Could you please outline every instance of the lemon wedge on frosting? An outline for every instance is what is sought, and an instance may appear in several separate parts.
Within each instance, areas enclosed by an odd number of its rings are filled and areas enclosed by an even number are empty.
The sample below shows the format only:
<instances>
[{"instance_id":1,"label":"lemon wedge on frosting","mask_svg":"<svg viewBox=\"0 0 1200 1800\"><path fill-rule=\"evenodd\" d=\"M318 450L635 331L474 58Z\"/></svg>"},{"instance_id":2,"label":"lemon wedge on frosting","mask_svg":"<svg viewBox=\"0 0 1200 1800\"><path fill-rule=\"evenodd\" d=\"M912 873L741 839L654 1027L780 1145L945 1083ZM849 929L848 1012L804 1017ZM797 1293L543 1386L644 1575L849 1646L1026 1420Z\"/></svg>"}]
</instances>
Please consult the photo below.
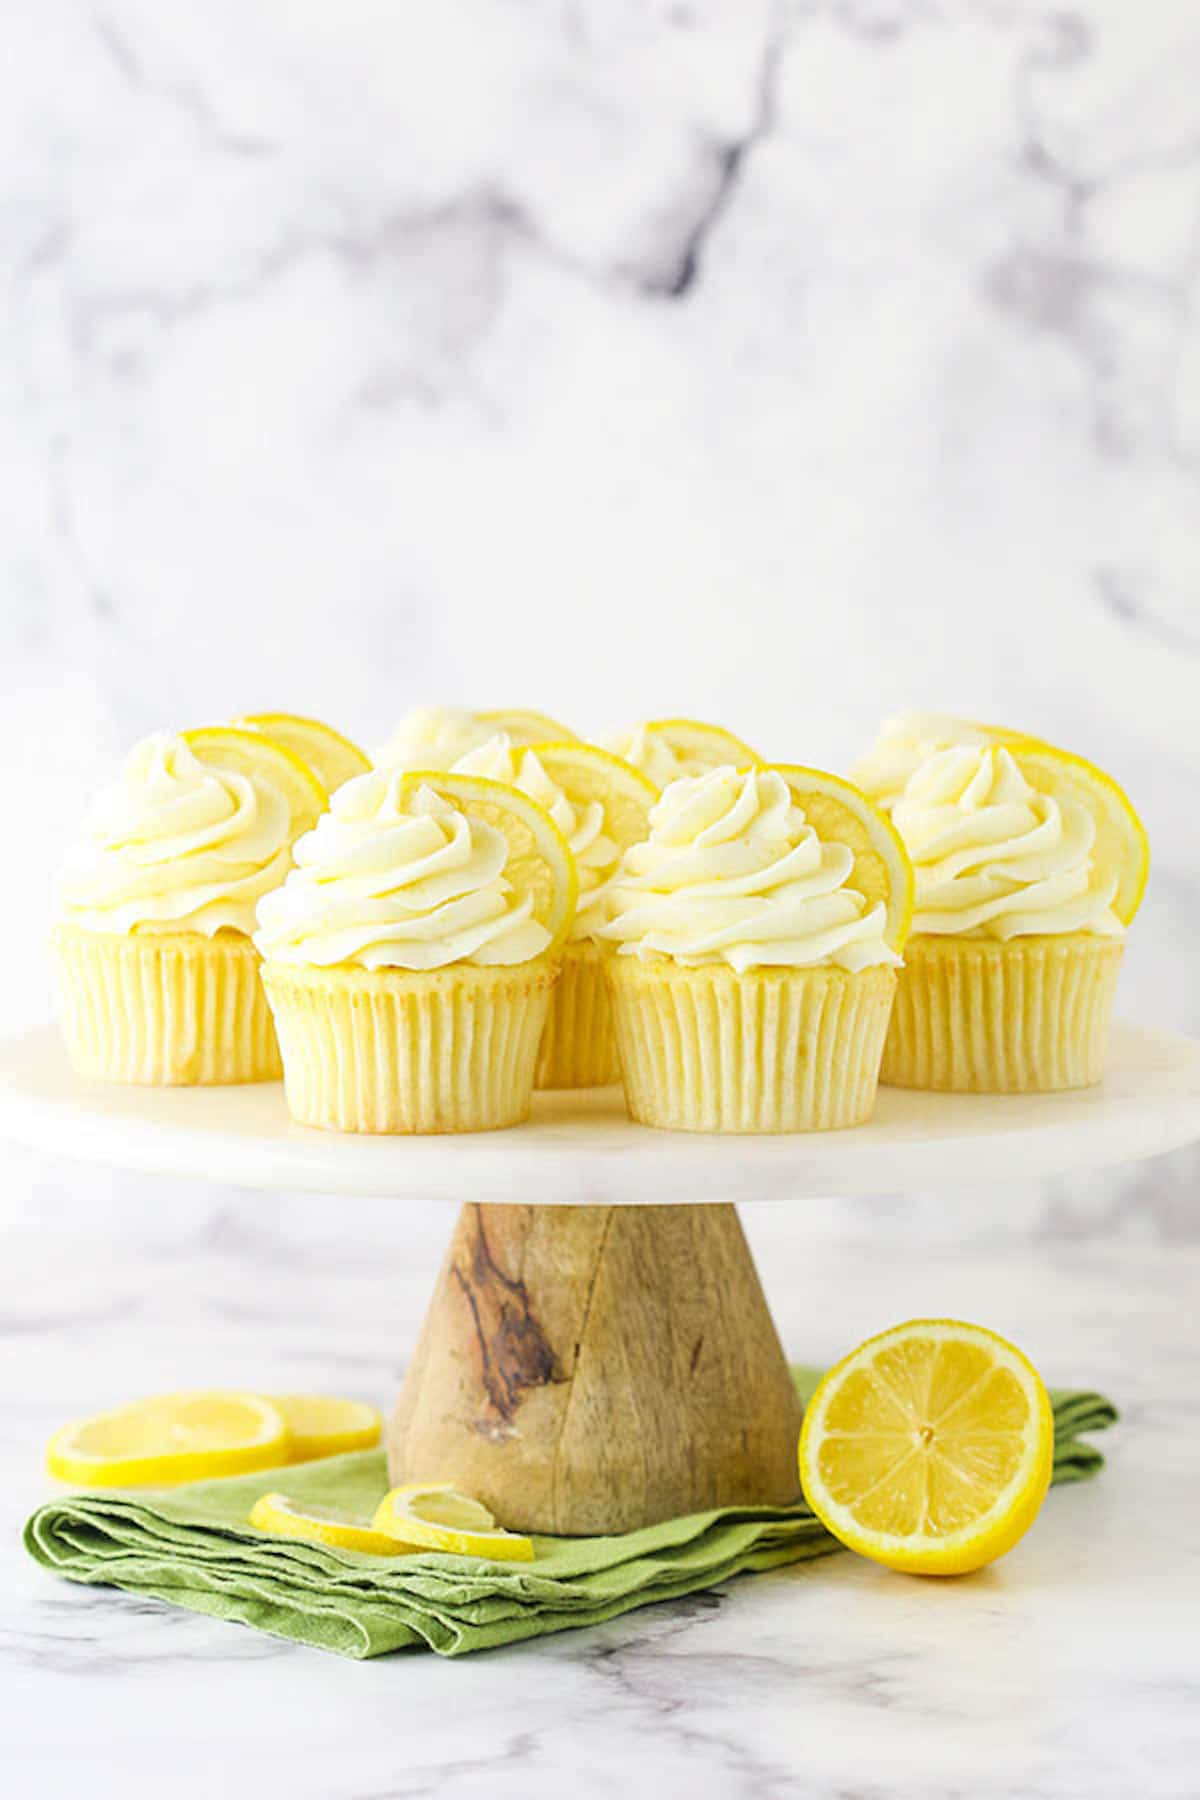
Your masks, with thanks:
<instances>
[{"instance_id":1,"label":"lemon wedge on frosting","mask_svg":"<svg viewBox=\"0 0 1200 1800\"><path fill-rule=\"evenodd\" d=\"M1150 851L1146 829L1125 792L1112 777L1082 757L1043 742L1023 737L1001 739L998 746L1007 749L1032 787L1059 800L1072 800L1083 805L1095 820L1097 832L1091 859L1098 869L1117 874L1118 886L1111 908L1122 924L1129 925L1141 904L1149 874Z\"/></svg>"},{"instance_id":2,"label":"lemon wedge on frosting","mask_svg":"<svg viewBox=\"0 0 1200 1800\"><path fill-rule=\"evenodd\" d=\"M533 710L500 708L479 711L473 716L493 733L505 732L516 747L528 747L543 741L576 741L576 734L547 715Z\"/></svg>"},{"instance_id":3,"label":"lemon wedge on frosting","mask_svg":"<svg viewBox=\"0 0 1200 1800\"><path fill-rule=\"evenodd\" d=\"M294 754L307 763L330 794L349 779L367 772L371 767L370 760L359 746L322 721L288 713L272 712L244 716L235 722L237 727L261 733Z\"/></svg>"},{"instance_id":4,"label":"lemon wedge on frosting","mask_svg":"<svg viewBox=\"0 0 1200 1800\"><path fill-rule=\"evenodd\" d=\"M649 832L649 813L659 798L659 790L649 778L620 757L597 746L579 742L555 742L532 745L533 753L576 810L598 801L604 810L605 832L622 850L645 839Z\"/></svg>"},{"instance_id":5,"label":"lemon wedge on frosting","mask_svg":"<svg viewBox=\"0 0 1200 1800\"><path fill-rule=\"evenodd\" d=\"M911 862L899 834L887 816L861 791L848 781L827 772L798 765L766 764L785 779L806 819L823 842L840 843L852 852L855 866L846 883L872 904L883 902L887 919L884 937L890 949L899 953L908 937L914 910L914 876Z\"/></svg>"},{"instance_id":6,"label":"lemon wedge on frosting","mask_svg":"<svg viewBox=\"0 0 1200 1800\"><path fill-rule=\"evenodd\" d=\"M367 1554L392 1556L412 1552L415 1546L402 1542L393 1535L372 1526L367 1522L350 1519L331 1510L313 1505L301 1505L282 1493L270 1492L259 1497L249 1514L249 1524L267 1534L306 1541Z\"/></svg>"},{"instance_id":7,"label":"lemon wedge on frosting","mask_svg":"<svg viewBox=\"0 0 1200 1800\"><path fill-rule=\"evenodd\" d=\"M76 1485L109 1487L174 1484L276 1468L288 1461L288 1429L281 1409L263 1396L244 1392L202 1391L157 1396L65 1425L51 1439L47 1452L47 1469L53 1477Z\"/></svg>"},{"instance_id":8,"label":"lemon wedge on frosting","mask_svg":"<svg viewBox=\"0 0 1200 1800\"><path fill-rule=\"evenodd\" d=\"M1038 1372L1017 1347L982 1327L946 1320L919 1320L900 1325L867 1341L827 1372L805 1410L799 1452L801 1482L807 1503L835 1537L848 1547L887 1566L912 1573L955 1575L976 1570L1010 1551L1033 1523L1044 1499L1052 1473L1054 1426L1049 1398Z\"/></svg>"},{"instance_id":9,"label":"lemon wedge on frosting","mask_svg":"<svg viewBox=\"0 0 1200 1800\"><path fill-rule=\"evenodd\" d=\"M731 764L744 768L762 760L744 741L721 726L685 717L650 720L642 728L647 739L659 741L682 762L707 768Z\"/></svg>"},{"instance_id":10,"label":"lemon wedge on frosting","mask_svg":"<svg viewBox=\"0 0 1200 1800\"><path fill-rule=\"evenodd\" d=\"M309 764L290 749L257 731L218 725L186 731L181 737L200 761L252 780L258 778L269 782L286 797L291 811L291 834L294 839L311 829L328 806L328 792Z\"/></svg>"},{"instance_id":11,"label":"lemon wedge on frosting","mask_svg":"<svg viewBox=\"0 0 1200 1800\"><path fill-rule=\"evenodd\" d=\"M375 1529L391 1534L408 1545L446 1553L503 1560L529 1561L535 1556L530 1538L498 1528L493 1514L481 1503L445 1483L412 1483L392 1489L380 1502L373 1519Z\"/></svg>"}]
</instances>

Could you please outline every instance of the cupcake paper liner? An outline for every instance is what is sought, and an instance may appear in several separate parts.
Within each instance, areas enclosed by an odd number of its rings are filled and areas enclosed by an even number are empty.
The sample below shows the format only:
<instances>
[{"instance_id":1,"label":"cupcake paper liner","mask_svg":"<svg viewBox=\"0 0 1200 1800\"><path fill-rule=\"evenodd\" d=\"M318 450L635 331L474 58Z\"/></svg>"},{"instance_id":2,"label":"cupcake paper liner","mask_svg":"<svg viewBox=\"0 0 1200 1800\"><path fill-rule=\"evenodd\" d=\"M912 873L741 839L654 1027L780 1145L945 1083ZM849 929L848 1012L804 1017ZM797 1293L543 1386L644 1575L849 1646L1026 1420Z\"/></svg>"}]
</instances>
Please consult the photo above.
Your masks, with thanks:
<instances>
[{"instance_id":1,"label":"cupcake paper liner","mask_svg":"<svg viewBox=\"0 0 1200 1800\"><path fill-rule=\"evenodd\" d=\"M51 940L58 973L62 1027L72 1062L82 1075L108 1080L149 1085L221 1085L277 1079L282 1068L273 1023L260 978L260 958L249 939L238 933L221 933L211 938L195 933L106 934L61 924Z\"/></svg>"},{"instance_id":2,"label":"cupcake paper liner","mask_svg":"<svg viewBox=\"0 0 1200 1800\"><path fill-rule=\"evenodd\" d=\"M886 1084L945 1092L1006 1093L1046 1092L1094 1085L1103 1077L1114 997L1123 949L1123 940L1076 933L998 941L919 935L908 940L880 1076Z\"/></svg>"},{"instance_id":3,"label":"cupcake paper liner","mask_svg":"<svg viewBox=\"0 0 1200 1800\"><path fill-rule=\"evenodd\" d=\"M425 972L264 964L263 978L280 1038L288 1109L299 1122L324 1128L367 1133L450 1133L491 1129L517 1124L528 1116L538 1051L558 964L545 958L512 967L489 968L461 965Z\"/></svg>"},{"instance_id":4,"label":"cupcake paper liner","mask_svg":"<svg viewBox=\"0 0 1200 1800\"><path fill-rule=\"evenodd\" d=\"M630 1114L642 1123L671 1129L736 1133L771 1133L842 1128L866 1121L873 1109L882 1050L897 976L891 968L875 967L854 974L830 967L755 970L740 974L723 965L683 967L664 960L647 963L617 955L607 964L619 1058Z\"/></svg>"},{"instance_id":5,"label":"cupcake paper liner","mask_svg":"<svg viewBox=\"0 0 1200 1800\"><path fill-rule=\"evenodd\" d=\"M564 951L561 974L550 1004L536 1072L536 1086L541 1089L568 1089L616 1083L620 1075L605 968L613 953L593 942L569 943Z\"/></svg>"}]
</instances>

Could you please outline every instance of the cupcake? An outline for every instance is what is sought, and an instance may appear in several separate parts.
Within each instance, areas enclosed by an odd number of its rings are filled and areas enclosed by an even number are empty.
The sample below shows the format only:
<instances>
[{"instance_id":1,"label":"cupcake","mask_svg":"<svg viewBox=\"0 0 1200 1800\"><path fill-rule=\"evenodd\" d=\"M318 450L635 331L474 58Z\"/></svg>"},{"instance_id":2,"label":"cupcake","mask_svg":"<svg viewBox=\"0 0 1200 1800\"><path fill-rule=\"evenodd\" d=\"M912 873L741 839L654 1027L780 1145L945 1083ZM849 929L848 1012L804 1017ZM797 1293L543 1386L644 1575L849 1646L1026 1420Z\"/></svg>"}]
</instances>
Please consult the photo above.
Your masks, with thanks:
<instances>
[{"instance_id":1,"label":"cupcake","mask_svg":"<svg viewBox=\"0 0 1200 1800\"><path fill-rule=\"evenodd\" d=\"M687 718L670 718L644 722L613 735L607 747L644 775L660 790L679 778L699 775L712 768L727 765L743 767L760 762L761 758L740 739L720 726Z\"/></svg>"},{"instance_id":2,"label":"cupcake","mask_svg":"<svg viewBox=\"0 0 1200 1800\"><path fill-rule=\"evenodd\" d=\"M485 1130L517 1123L528 1115L540 1040L575 902L577 879L571 852L548 812L514 788L470 775L374 771L342 786L314 831L296 845L294 871L260 906L256 943L264 958L263 978L279 1034L288 1107L299 1122L348 1132L419 1133Z\"/></svg>"},{"instance_id":3,"label":"cupcake","mask_svg":"<svg viewBox=\"0 0 1200 1800\"><path fill-rule=\"evenodd\" d=\"M611 953L598 934L606 920L611 880L623 850L646 837L657 791L648 779L610 753L593 746L574 742L545 744L525 749L514 746L507 734L500 734L460 760L456 768L517 786L548 810L572 850L578 872L579 890L575 917L563 953L560 977L551 1002L535 1081L539 1088L573 1088L614 1083L620 1078L604 966Z\"/></svg>"},{"instance_id":4,"label":"cupcake","mask_svg":"<svg viewBox=\"0 0 1200 1800\"><path fill-rule=\"evenodd\" d=\"M375 765L384 769L449 770L465 755L481 747L499 733L506 733L514 744L525 746L545 741L574 741L574 734L547 715L529 710L507 709L476 711L439 705L425 705L408 712L375 756Z\"/></svg>"},{"instance_id":5,"label":"cupcake","mask_svg":"<svg viewBox=\"0 0 1200 1800\"><path fill-rule=\"evenodd\" d=\"M1014 739L1011 745L966 745L935 751L914 769L892 807L892 818L915 867L915 914L884 1056L882 1080L895 1085L951 1092L1041 1092L1087 1086L1101 1080L1126 927L1140 903L1149 861L1144 832L1126 797L1108 777L1081 759L1030 739Z\"/></svg>"},{"instance_id":6,"label":"cupcake","mask_svg":"<svg viewBox=\"0 0 1200 1800\"><path fill-rule=\"evenodd\" d=\"M781 1132L835 1128L862 1123L872 1112L882 1051L911 904L911 874L902 847L885 818L853 787L819 771L766 766L740 771L728 765L669 785L651 813L649 838L626 852L612 890L612 918L600 935L618 947L608 969L620 1063L630 1113L643 1123L675 1129L728 1132Z\"/></svg>"},{"instance_id":7,"label":"cupcake","mask_svg":"<svg viewBox=\"0 0 1200 1800\"><path fill-rule=\"evenodd\" d=\"M58 921L53 936L63 1032L74 1065L84 1076L146 1084L220 1084L274 1079L280 1074L279 1054L252 939L258 901L285 879L295 838L314 824L326 800L323 788L305 764L263 735L215 728L147 738L130 751L119 782L100 794L57 886Z\"/></svg>"}]
</instances>

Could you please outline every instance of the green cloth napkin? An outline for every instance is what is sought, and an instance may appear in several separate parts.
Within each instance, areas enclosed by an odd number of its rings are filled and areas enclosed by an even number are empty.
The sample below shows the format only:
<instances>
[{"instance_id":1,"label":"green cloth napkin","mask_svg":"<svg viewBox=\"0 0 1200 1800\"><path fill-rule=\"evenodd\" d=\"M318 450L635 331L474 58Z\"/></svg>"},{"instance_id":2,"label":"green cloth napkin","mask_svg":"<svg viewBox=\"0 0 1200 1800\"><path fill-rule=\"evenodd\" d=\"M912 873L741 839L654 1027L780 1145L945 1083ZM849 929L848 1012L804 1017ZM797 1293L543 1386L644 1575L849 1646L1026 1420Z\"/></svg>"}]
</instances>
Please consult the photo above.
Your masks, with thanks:
<instances>
[{"instance_id":1,"label":"green cloth napkin","mask_svg":"<svg viewBox=\"0 0 1200 1800\"><path fill-rule=\"evenodd\" d=\"M176 1489L72 1493L42 1505L25 1525L25 1546L38 1562L71 1580L112 1585L348 1656L364 1658L407 1647L428 1647L448 1657L606 1620L633 1608L708 1588L737 1575L825 1554L840 1548L805 1506L727 1509L683 1517L620 1536L579 1539L536 1537L533 1563L500 1563L434 1553L390 1559L259 1534L246 1524L252 1504L265 1490L368 1519L388 1485L383 1452L370 1450L253 1475L190 1484ZM1056 1430L1054 1483L1087 1479L1101 1468L1104 1458L1078 1435L1110 1426L1118 1416L1112 1402L1093 1392L1052 1393ZM793 1371L806 1402L822 1372L803 1368Z\"/></svg>"}]
</instances>

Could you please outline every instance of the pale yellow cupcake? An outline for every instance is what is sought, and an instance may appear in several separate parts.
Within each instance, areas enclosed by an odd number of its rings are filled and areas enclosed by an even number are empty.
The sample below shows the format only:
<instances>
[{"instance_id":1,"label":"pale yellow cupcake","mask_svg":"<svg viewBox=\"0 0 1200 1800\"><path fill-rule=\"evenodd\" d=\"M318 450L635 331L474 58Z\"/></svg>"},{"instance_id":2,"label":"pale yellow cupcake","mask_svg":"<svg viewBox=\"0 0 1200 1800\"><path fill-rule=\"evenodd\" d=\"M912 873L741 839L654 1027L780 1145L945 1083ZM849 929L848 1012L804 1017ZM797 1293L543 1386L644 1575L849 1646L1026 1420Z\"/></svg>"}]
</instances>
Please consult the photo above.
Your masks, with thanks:
<instances>
[{"instance_id":1,"label":"pale yellow cupcake","mask_svg":"<svg viewBox=\"0 0 1200 1800\"><path fill-rule=\"evenodd\" d=\"M256 942L264 958L263 978L280 1036L288 1107L300 1123L338 1130L381 1133L480 1131L515 1124L528 1115L539 1046L566 935L574 912L577 882L572 853L547 811L516 789L472 775L375 771L341 786L315 831L296 846L296 866L282 887L262 901Z\"/></svg>"},{"instance_id":2,"label":"pale yellow cupcake","mask_svg":"<svg viewBox=\"0 0 1200 1800\"><path fill-rule=\"evenodd\" d=\"M911 874L902 847L885 818L851 785L816 770L762 766L746 772L727 766L670 785L652 812L650 837L627 852L613 887L613 918L601 935L619 948L608 969L623 1082L631 1115L644 1123L679 1130L757 1133L832 1129L861 1123L870 1116L911 902Z\"/></svg>"},{"instance_id":3,"label":"pale yellow cupcake","mask_svg":"<svg viewBox=\"0 0 1200 1800\"><path fill-rule=\"evenodd\" d=\"M75 1068L89 1077L144 1084L218 1084L277 1079L281 1062L252 939L257 901L285 878L295 837L314 823L325 802L325 792L309 768L274 742L242 731L215 729L147 738L128 755L120 781L102 793L58 883L58 920L53 935L63 1033Z\"/></svg>"},{"instance_id":4,"label":"pale yellow cupcake","mask_svg":"<svg viewBox=\"0 0 1200 1800\"><path fill-rule=\"evenodd\" d=\"M647 778L608 751L574 741L520 748L503 732L460 760L455 768L512 784L546 807L571 848L579 876L579 898L546 1022L536 1078L538 1088L575 1088L616 1083L619 1072L605 969L611 951L596 936L607 917L609 887L623 850L645 838L658 791Z\"/></svg>"},{"instance_id":5,"label":"pale yellow cupcake","mask_svg":"<svg viewBox=\"0 0 1200 1800\"><path fill-rule=\"evenodd\" d=\"M1149 861L1144 833L1126 797L1108 777L1080 759L1029 738L1004 743L970 744L937 750L918 763L894 802L891 815L914 864L916 895L913 933L907 946L881 1074L889 1084L947 1092L1045 1092L1093 1085L1102 1078L1126 926L1139 905Z\"/></svg>"}]
</instances>

